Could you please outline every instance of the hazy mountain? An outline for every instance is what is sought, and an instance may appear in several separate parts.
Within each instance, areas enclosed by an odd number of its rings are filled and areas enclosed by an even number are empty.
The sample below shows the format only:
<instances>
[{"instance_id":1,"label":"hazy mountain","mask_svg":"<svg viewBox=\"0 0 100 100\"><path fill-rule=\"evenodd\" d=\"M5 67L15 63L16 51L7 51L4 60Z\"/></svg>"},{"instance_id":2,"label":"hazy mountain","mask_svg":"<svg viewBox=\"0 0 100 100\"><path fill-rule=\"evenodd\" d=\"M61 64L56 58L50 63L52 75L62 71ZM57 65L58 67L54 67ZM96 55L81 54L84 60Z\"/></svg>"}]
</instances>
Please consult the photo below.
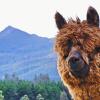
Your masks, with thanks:
<instances>
[{"instance_id":1,"label":"hazy mountain","mask_svg":"<svg viewBox=\"0 0 100 100\"><path fill-rule=\"evenodd\" d=\"M34 34L31 35L25 32L10 26L9 26L1 32L0 33L0 79L2 79L6 73L12 75L14 73L20 78L22 79L33 80L34 76L39 74L41 73L45 74L49 74L50 78L53 80L57 80L59 79L56 67L56 57L54 53L53 48L54 39L44 38L45 37L40 37Z\"/></svg>"}]
</instances>

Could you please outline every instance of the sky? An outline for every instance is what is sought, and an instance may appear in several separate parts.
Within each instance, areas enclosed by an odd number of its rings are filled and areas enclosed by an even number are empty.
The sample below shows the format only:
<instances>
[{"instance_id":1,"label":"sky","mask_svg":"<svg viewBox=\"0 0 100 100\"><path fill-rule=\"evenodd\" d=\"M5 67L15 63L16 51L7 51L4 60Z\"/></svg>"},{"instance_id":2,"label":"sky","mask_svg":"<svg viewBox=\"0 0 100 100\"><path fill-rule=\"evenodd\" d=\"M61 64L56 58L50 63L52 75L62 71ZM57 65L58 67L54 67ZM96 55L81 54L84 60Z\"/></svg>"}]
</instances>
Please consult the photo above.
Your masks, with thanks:
<instances>
[{"instance_id":1,"label":"sky","mask_svg":"<svg viewBox=\"0 0 100 100\"><path fill-rule=\"evenodd\" d=\"M89 6L93 6L98 12L100 15L100 5L99 0L0 0L0 31L1 31L7 27L9 25L17 28L27 32L31 34L36 34L43 37L55 37L58 31L57 27L56 26L54 16L57 11L63 15L66 20L71 17L74 19L78 16L81 20L86 19L86 16L87 10Z\"/></svg>"}]
</instances>

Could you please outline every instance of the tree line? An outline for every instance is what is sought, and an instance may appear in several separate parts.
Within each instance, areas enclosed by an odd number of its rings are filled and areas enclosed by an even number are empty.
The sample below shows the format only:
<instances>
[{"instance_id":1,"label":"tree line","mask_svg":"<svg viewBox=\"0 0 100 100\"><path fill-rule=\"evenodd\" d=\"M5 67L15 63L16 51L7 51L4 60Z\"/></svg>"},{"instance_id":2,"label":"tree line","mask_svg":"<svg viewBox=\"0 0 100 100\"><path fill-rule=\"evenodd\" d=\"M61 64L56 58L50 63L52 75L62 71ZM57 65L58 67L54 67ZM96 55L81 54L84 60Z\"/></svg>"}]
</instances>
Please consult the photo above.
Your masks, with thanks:
<instances>
[{"instance_id":1,"label":"tree line","mask_svg":"<svg viewBox=\"0 0 100 100\"><path fill-rule=\"evenodd\" d=\"M51 81L48 74L44 74L36 75L35 76L33 80L34 81L21 80L18 78L16 74L14 74L10 76L7 73L2 81L1 79L0 82L0 100L68 100L68 98L69 94L66 94L64 90L64 87L61 81Z\"/></svg>"},{"instance_id":2,"label":"tree line","mask_svg":"<svg viewBox=\"0 0 100 100\"><path fill-rule=\"evenodd\" d=\"M30 81L20 80L14 81L16 80L0 80L0 100L69 100L65 98L67 98L67 96L65 92L64 94L62 83L60 82L49 81L45 82L40 82L42 81L35 83L34 83Z\"/></svg>"}]
</instances>

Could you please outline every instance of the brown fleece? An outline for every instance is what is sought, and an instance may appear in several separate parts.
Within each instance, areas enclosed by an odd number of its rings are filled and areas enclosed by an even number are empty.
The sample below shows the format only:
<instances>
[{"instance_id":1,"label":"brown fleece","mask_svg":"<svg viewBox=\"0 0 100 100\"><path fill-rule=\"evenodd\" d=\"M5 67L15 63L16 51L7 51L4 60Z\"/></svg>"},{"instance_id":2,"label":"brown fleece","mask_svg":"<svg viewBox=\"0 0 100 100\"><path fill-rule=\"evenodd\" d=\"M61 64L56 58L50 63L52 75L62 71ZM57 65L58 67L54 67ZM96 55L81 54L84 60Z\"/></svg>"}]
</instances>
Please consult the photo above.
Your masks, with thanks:
<instances>
[{"instance_id":1,"label":"brown fleece","mask_svg":"<svg viewBox=\"0 0 100 100\"><path fill-rule=\"evenodd\" d=\"M58 71L60 75L61 79L66 87L68 87L69 90L72 95L74 100L100 100L100 51L98 52L97 53L95 47L100 47L100 29L97 27L90 25L87 24L87 21L83 21L81 22L78 18L75 22L73 19L69 19L67 23L64 25L62 29L60 29L57 35L55 43L55 51L57 52L58 56ZM77 48L81 53L84 59L89 65L89 72L87 76L83 79L77 78L75 77L71 74L68 66L69 66L66 61L66 57L67 57L70 51L70 50L67 45L68 40L72 40L73 44L73 47ZM90 60L89 55L93 55L92 58L92 60Z\"/></svg>"}]
</instances>

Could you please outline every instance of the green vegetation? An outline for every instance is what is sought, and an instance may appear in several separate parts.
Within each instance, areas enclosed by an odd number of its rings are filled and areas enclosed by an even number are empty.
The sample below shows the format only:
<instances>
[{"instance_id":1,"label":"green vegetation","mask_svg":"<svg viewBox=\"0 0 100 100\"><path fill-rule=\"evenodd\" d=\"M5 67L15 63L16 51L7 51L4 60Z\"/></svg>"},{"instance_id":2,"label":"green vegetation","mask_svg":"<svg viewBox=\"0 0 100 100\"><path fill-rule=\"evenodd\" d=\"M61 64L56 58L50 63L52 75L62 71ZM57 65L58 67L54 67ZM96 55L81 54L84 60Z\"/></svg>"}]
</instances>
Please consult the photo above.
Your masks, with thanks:
<instances>
[{"instance_id":1,"label":"green vegetation","mask_svg":"<svg viewBox=\"0 0 100 100\"><path fill-rule=\"evenodd\" d=\"M20 100L29 100L29 97L26 95L23 96L23 98L22 96Z\"/></svg>"},{"instance_id":2,"label":"green vegetation","mask_svg":"<svg viewBox=\"0 0 100 100\"><path fill-rule=\"evenodd\" d=\"M44 100L44 99L41 94L38 94L36 98L36 100Z\"/></svg>"},{"instance_id":3,"label":"green vegetation","mask_svg":"<svg viewBox=\"0 0 100 100\"><path fill-rule=\"evenodd\" d=\"M62 84L59 82L54 82L50 81L46 82L40 82L42 81L35 83L28 81L20 80L14 81L16 80L1 80L0 83L0 100L60 100L60 95L63 89ZM3 95L2 93L3 91Z\"/></svg>"},{"instance_id":4,"label":"green vegetation","mask_svg":"<svg viewBox=\"0 0 100 100\"><path fill-rule=\"evenodd\" d=\"M66 91L62 91L60 95L60 100L68 100L68 98L65 92Z\"/></svg>"},{"instance_id":5,"label":"green vegetation","mask_svg":"<svg viewBox=\"0 0 100 100\"><path fill-rule=\"evenodd\" d=\"M35 76L34 81L33 79L33 83L32 81L19 80L17 76L17 79L14 74L12 78L7 77L9 76L7 74L6 77L4 80L0 80L0 100L68 100L67 97L66 93L65 93L63 88L64 88L61 82L50 81L50 79L48 75L44 75L40 74L39 76Z\"/></svg>"},{"instance_id":6,"label":"green vegetation","mask_svg":"<svg viewBox=\"0 0 100 100\"><path fill-rule=\"evenodd\" d=\"M4 96L2 95L2 91L0 91L0 100L4 100Z\"/></svg>"}]
</instances>

